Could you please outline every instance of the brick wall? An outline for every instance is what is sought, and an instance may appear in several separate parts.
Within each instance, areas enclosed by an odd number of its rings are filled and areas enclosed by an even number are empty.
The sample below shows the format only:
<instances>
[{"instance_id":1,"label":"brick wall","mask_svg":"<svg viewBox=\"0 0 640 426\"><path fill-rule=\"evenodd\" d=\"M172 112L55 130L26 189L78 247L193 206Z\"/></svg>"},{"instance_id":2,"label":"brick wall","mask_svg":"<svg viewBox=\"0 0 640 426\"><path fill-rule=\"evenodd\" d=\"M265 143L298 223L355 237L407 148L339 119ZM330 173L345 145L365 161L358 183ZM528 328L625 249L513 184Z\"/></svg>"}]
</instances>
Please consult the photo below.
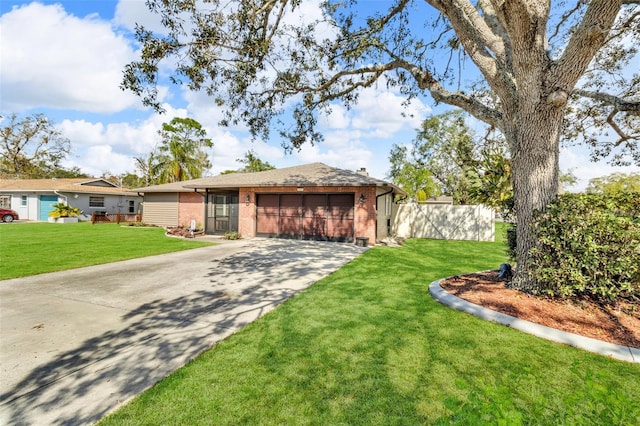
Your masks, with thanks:
<instances>
[{"instance_id":1,"label":"brick wall","mask_svg":"<svg viewBox=\"0 0 640 426\"><path fill-rule=\"evenodd\" d=\"M370 187L360 187L355 195L355 202L356 206L355 211L355 231L356 237L365 237L369 239L369 244L374 245L376 241L377 215L376 208L376 189L375 185ZM360 204L359 199L362 193L364 196L364 202Z\"/></svg>"},{"instance_id":2,"label":"brick wall","mask_svg":"<svg viewBox=\"0 0 640 426\"><path fill-rule=\"evenodd\" d=\"M191 220L195 220L198 227L203 228L205 221L204 217L205 207L205 198L200 194L193 192L183 192L179 194L179 198L178 225L186 226L190 225Z\"/></svg>"},{"instance_id":3,"label":"brick wall","mask_svg":"<svg viewBox=\"0 0 640 426\"><path fill-rule=\"evenodd\" d=\"M256 221L256 193L296 193L300 194L319 193L354 193L355 197L354 216L354 222L355 236L369 238L369 243L373 245L376 240L376 211L375 207L376 199L376 186L360 187L341 187L321 186L319 187L304 187L304 191L298 191L296 187L274 187L266 188L262 187L250 188L241 188L239 192L239 231L241 235L248 238L255 237ZM364 202L360 205L359 200L361 193L365 198ZM249 197L247 201L247 194Z\"/></svg>"}]
</instances>

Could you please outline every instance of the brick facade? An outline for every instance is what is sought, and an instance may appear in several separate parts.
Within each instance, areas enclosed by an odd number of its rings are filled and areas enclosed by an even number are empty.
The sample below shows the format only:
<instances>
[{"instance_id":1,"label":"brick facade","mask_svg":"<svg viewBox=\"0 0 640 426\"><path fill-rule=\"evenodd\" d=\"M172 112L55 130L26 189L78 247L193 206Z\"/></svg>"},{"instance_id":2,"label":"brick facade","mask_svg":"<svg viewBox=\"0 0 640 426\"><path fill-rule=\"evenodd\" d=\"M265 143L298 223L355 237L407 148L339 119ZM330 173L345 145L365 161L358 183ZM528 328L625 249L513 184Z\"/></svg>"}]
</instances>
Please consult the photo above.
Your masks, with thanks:
<instances>
[{"instance_id":1,"label":"brick facade","mask_svg":"<svg viewBox=\"0 0 640 426\"><path fill-rule=\"evenodd\" d=\"M205 199L202 195L195 192L179 192L178 219L178 225L189 227L191 220L195 220L198 227L202 229L205 223L204 213L205 215Z\"/></svg>"}]
</instances>

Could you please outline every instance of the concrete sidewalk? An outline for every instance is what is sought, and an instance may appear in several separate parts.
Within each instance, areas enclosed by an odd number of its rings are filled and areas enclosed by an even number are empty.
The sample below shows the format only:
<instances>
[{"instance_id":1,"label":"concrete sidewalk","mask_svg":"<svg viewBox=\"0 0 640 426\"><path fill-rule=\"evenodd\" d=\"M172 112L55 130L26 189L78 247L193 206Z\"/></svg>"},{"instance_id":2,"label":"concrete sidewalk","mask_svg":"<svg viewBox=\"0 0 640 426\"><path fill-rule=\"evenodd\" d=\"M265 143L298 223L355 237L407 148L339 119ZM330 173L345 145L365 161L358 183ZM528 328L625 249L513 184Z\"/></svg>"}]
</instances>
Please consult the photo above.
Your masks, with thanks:
<instances>
[{"instance_id":1,"label":"concrete sidewalk","mask_svg":"<svg viewBox=\"0 0 640 426\"><path fill-rule=\"evenodd\" d=\"M364 249L348 244L255 239L230 242L210 247L0 282L0 424L91 424L184 364L212 345L263 315L285 300L359 255Z\"/></svg>"}]
</instances>

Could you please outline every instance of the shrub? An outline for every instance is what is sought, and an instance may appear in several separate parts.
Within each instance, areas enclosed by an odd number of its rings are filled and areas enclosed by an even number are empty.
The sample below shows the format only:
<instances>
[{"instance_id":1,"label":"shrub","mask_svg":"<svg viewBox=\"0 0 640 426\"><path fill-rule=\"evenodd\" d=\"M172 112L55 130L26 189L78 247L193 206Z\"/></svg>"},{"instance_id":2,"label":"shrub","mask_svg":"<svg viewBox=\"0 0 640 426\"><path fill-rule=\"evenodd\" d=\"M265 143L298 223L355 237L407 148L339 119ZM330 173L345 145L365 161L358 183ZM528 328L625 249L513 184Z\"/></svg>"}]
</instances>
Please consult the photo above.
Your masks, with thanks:
<instances>
[{"instance_id":1,"label":"shrub","mask_svg":"<svg viewBox=\"0 0 640 426\"><path fill-rule=\"evenodd\" d=\"M236 240L241 239L241 235L239 232L235 231L230 231L232 232L226 232L224 235L224 239L229 240Z\"/></svg>"},{"instance_id":2,"label":"shrub","mask_svg":"<svg viewBox=\"0 0 640 426\"><path fill-rule=\"evenodd\" d=\"M57 203L52 205L54 209L48 213L49 217L55 218L62 217L74 217L79 216L81 212L79 208L73 207L68 205L64 203Z\"/></svg>"},{"instance_id":3,"label":"shrub","mask_svg":"<svg viewBox=\"0 0 640 426\"><path fill-rule=\"evenodd\" d=\"M130 222L125 225L125 226L134 227L157 227L157 225L145 223L143 222Z\"/></svg>"},{"instance_id":4,"label":"shrub","mask_svg":"<svg viewBox=\"0 0 640 426\"><path fill-rule=\"evenodd\" d=\"M640 195L635 193L613 195L593 194L564 194L543 213L537 215L533 224L533 230L539 242L539 246L531 252L532 270L544 293L565 298L585 295L601 303L610 303L621 297L640 297Z\"/></svg>"}]
</instances>

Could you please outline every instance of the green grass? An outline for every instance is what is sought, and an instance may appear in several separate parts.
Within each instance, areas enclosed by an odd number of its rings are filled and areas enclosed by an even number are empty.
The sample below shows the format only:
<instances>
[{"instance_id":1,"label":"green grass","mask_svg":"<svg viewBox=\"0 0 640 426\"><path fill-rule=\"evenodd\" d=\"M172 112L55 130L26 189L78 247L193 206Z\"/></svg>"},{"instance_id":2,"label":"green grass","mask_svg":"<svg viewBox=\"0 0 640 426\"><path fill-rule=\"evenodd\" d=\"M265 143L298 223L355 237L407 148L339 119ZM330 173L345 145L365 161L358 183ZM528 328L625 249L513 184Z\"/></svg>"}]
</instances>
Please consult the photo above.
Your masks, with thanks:
<instances>
[{"instance_id":1,"label":"green grass","mask_svg":"<svg viewBox=\"0 0 640 426\"><path fill-rule=\"evenodd\" d=\"M225 340L103 420L102 425L174 425L301 424L320 425L431 424L490 425L640 424L640 366L618 361L559 345L444 307L431 298L426 287L436 278L485 269L495 269L505 260L503 246L498 243L410 240L401 248L377 247Z\"/></svg>"},{"instance_id":2,"label":"green grass","mask_svg":"<svg viewBox=\"0 0 640 426\"><path fill-rule=\"evenodd\" d=\"M76 224L22 223L0 225L0 279L6 279L75 268L164 253L172 252L204 246L210 244L191 240L169 238L164 235L164 229L121 226L116 224L93 224L86 222Z\"/></svg>"}]
</instances>

